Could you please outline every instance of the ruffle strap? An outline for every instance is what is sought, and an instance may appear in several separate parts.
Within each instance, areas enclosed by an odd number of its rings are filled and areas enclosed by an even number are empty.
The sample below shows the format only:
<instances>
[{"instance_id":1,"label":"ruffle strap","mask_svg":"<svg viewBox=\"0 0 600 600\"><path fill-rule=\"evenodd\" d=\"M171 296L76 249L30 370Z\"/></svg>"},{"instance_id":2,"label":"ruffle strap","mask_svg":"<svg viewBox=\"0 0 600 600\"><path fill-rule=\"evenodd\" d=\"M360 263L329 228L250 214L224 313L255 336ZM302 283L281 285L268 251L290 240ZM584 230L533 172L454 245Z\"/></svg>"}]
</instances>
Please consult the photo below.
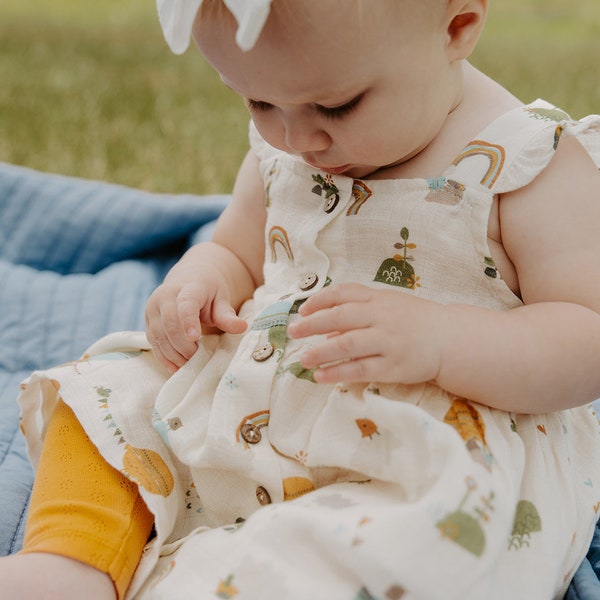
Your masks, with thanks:
<instances>
[{"instance_id":1,"label":"ruffle strap","mask_svg":"<svg viewBox=\"0 0 600 600\"><path fill-rule=\"evenodd\" d=\"M509 111L494 121L482 131L478 138L469 143L454 160L446 176L475 187L484 187L496 193L506 193L526 186L549 164L561 139L567 136L576 136L588 151L597 165L600 165L600 116L594 114L579 121L572 120L569 115L560 109L542 100L537 100L531 104Z\"/></svg>"}]
</instances>

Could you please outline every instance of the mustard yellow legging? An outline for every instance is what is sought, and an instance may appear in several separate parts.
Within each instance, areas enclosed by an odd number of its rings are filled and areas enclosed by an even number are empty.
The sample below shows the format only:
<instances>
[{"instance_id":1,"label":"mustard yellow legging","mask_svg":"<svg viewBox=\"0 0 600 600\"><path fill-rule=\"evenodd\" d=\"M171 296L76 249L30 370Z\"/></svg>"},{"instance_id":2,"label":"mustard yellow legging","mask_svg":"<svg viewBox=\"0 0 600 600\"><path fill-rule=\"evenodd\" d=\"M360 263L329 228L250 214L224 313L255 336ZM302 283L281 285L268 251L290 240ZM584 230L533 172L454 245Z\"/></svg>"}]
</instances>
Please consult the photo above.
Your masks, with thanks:
<instances>
[{"instance_id":1,"label":"mustard yellow legging","mask_svg":"<svg viewBox=\"0 0 600 600\"><path fill-rule=\"evenodd\" d=\"M70 408L60 400L50 420L32 494L22 553L43 552L61 555L79 560L108 574L113 581L119 598L123 598L132 578L152 528L153 517L138 493L137 486L107 463L90 440Z\"/></svg>"}]
</instances>

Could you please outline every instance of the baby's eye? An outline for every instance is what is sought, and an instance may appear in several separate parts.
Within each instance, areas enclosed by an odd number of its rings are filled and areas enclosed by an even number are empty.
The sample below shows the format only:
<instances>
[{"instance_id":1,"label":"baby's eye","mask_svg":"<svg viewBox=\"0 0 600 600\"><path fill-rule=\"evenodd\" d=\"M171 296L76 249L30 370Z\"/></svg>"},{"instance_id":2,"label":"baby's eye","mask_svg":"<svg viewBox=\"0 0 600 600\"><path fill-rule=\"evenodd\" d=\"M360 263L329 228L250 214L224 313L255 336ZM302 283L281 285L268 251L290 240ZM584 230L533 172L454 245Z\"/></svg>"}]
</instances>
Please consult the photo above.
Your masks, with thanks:
<instances>
[{"instance_id":1,"label":"baby's eye","mask_svg":"<svg viewBox=\"0 0 600 600\"><path fill-rule=\"evenodd\" d=\"M250 111L264 112L269 110L274 107L267 102L254 100L248 98L246 101L248 107Z\"/></svg>"},{"instance_id":2,"label":"baby's eye","mask_svg":"<svg viewBox=\"0 0 600 600\"><path fill-rule=\"evenodd\" d=\"M353 111L358 105L362 99L363 95L362 93L348 102L335 107L329 107L318 105L315 106L319 112L328 118L333 119L341 119Z\"/></svg>"}]
</instances>

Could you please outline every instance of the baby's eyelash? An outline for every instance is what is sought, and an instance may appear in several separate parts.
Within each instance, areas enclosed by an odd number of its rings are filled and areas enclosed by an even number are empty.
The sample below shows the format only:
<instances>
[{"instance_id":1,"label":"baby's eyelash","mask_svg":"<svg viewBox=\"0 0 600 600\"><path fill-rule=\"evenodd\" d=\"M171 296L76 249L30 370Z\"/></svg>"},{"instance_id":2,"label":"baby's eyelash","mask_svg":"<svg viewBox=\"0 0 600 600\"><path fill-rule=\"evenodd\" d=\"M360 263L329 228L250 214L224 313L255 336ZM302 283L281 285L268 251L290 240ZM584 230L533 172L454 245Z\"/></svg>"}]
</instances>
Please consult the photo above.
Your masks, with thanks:
<instances>
[{"instance_id":1,"label":"baby's eyelash","mask_svg":"<svg viewBox=\"0 0 600 600\"><path fill-rule=\"evenodd\" d=\"M347 115L355 109L358 105L362 99L363 95L361 94L348 102L342 105L335 107L328 107L317 105L317 110L322 114L328 118L335 119L340 119Z\"/></svg>"},{"instance_id":2,"label":"baby's eyelash","mask_svg":"<svg viewBox=\"0 0 600 600\"><path fill-rule=\"evenodd\" d=\"M249 99L247 99L247 105L250 110L261 111L266 111L271 109L272 105L266 102Z\"/></svg>"},{"instance_id":3,"label":"baby's eyelash","mask_svg":"<svg viewBox=\"0 0 600 600\"><path fill-rule=\"evenodd\" d=\"M335 107L328 107L316 104L315 109L321 114L330 119L341 119L347 115L355 109L363 98L363 94L361 94L346 103ZM246 101L248 107L250 111L265 112L272 109L273 105L267 102L248 98Z\"/></svg>"}]
</instances>

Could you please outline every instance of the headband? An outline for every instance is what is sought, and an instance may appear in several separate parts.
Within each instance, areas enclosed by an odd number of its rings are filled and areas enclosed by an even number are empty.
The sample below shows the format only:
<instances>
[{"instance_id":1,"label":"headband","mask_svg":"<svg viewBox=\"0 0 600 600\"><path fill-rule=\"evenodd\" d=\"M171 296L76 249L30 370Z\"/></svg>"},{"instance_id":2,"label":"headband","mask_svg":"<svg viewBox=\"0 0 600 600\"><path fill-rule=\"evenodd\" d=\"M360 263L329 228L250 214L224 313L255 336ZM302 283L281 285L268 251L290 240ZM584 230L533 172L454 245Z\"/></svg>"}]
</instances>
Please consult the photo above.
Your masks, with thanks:
<instances>
[{"instance_id":1,"label":"headband","mask_svg":"<svg viewBox=\"0 0 600 600\"><path fill-rule=\"evenodd\" d=\"M164 36L171 50L178 55L185 52L189 45L193 23L203 0L157 0L158 15ZM271 0L222 0L238 22L238 28L236 34L236 41L241 50L247 51L253 47L261 32L269 14Z\"/></svg>"}]
</instances>

